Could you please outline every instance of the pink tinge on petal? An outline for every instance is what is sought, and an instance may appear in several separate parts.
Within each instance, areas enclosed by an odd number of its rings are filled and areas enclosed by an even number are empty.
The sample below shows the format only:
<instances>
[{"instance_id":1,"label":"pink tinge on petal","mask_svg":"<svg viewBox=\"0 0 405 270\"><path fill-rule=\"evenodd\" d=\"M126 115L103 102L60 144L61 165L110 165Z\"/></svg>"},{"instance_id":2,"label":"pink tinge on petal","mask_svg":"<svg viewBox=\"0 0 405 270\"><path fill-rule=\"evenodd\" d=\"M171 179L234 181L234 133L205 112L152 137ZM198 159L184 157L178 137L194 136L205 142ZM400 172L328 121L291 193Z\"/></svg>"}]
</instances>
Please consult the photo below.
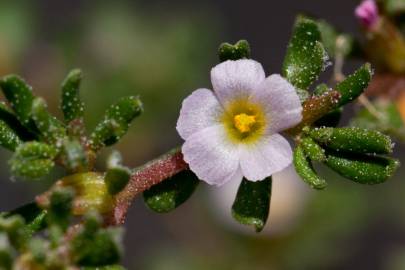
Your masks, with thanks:
<instances>
[{"instance_id":1,"label":"pink tinge on petal","mask_svg":"<svg viewBox=\"0 0 405 270\"><path fill-rule=\"evenodd\" d=\"M240 164L242 172L245 178L251 181L260 181L288 167L292 162L292 150L287 140L278 134L273 134L275 135L265 137L257 143L253 145L247 145L241 146L240 153Z\"/></svg>"},{"instance_id":2,"label":"pink tinge on petal","mask_svg":"<svg viewBox=\"0 0 405 270\"><path fill-rule=\"evenodd\" d=\"M217 125L215 126L209 127L192 135L187 139L182 148L184 159L189 165L190 169L196 174L198 178L206 182L211 185L215 185L220 186L229 181L240 180L243 178L239 167L239 151L238 146L230 142L223 125Z\"/></svg>"},{"instance_id":3,"label":"pink tinge on petal","mask_svg":"<svg viewBox=\"0 0 405 270\"><path fill-rule=\"evenodd\" d=\"M368 29L372 28L378 20L379 19L378 8L376 2L373 0L364 0L355 10L355 14L362 24L362 25Z\"/></svg>"},{"instance_id":4,"label":"pink tinge on petal","mask_svg":"<svg viewBox=\"0 0 405 270\"><path fill-rule=\"evenodd\" d=\"M195 133L204 129L211 126L217 125L220 117L223 113L223 110L219 102L216 97L211 90L205 89L198 89L185 99L183 102L176 128L181 137L185 140L190 136Z\"/></svg>"},{"instance_id":5,"label":"pink tinge on petal","mask_svg":"<svg viewBox=\"0 0 405 270\"><path fill-rule=\"evenodd\" d=\"M247 59L233 61L231 60L222 63L214 67L211 71L211 78L213 89L221 104L225 107L228 102L241 98L247 98L265 78L265 73L261 64L253 60Z\"/></svg>"}]
</instances>

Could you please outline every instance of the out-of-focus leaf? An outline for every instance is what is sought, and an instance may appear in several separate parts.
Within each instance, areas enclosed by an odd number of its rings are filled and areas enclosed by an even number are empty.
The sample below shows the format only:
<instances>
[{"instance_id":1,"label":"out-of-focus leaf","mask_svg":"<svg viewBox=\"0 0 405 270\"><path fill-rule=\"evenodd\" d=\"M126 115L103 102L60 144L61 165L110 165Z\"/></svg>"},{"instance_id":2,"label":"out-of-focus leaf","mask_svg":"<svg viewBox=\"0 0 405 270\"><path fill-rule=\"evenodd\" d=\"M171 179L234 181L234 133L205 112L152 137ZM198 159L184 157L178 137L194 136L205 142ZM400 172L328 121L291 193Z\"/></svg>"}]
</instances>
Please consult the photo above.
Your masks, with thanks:
<instances>
[{"instance_id":1,"label":"out-of-focus leaf","mask_svg":"<svg viewBox=\"0 0 405 270\"><path fill-rule=\"evenodd\" d=\"M13 251L12 247L9 242L8 237L4 232L0 232L0 269L7 270L11 270L12 268L13 260L13 256L12 251Z\"/></svg>"},{"instance_id":2,"label":"out-of-focus leaf","mask_svg":"<svg viewBox=\"0 0 405 270\"><path fill-rule=\"evenodd\" d=\"M294 153L293 160L296 171L298 174L303 180L306 183L313 188L319 190L323 189L327 187L327 185L326 181L322 178L318 176L318 175L313 168L312 164L308 157L306 155L304 150L301 145L298 145L294 151Z\"/></svg>"},{"instance_id":3,"label":"out-of-focus leaf","mask_svg":"<svg viewBox=\"0 0 405 270\"><path fill-rule=\"evenodd\" d=\"M328 57L326 52L321 42L321 36L316 22L303 16L299 16L296 21L293 32L292 37L288 46L286 56L284 60L282 72L284 77L286 77L295 87L306 90L313 82L317 80L320 73L325 68Z\"/></svg>"},{"instance_id":4,"label":"out-of-focus leaf","mask_svg":"<svg viewBox=\"0 0 405 270\"><path fill-rule=\"evenodd\" d=\"M186 201L192 195L196 188L199 182L199 180L194 173L190 170L185 170L162 182L152 187L148 190L143 193L145 204L152 210L159 213L166 213L172 211Z\"/></svg>"},{"instance_id":5,"label":"out-of-focus leaf","mask_svg":"<svg viewBox=\"0 0 405 270\"><path fill-rule=\"evenodd\" d=\"M131 171L127 168L123 166L114 166L116 167L109 168L106 173L105 177L105 181L107 186L108 192L112 195L114 195L118 193L123 190L129 181L131 176Z\"/></svg>"},{"instance_id":6,"label":"out-of-focus leaf","mask_svg":"<svg viewBox=\"0 0 405 270\"><path fill-rule=\"evenodd\" d=\"M398 15L405 12L405 1L403 0L385 0L385 9L389 14L394 15Z\"/></svg>"},{"instance_id":7,"label":"out-of-focus leaf","mask_svg":"<svg viewBox=\"0 0 405 270\"><path fill-rule=\"evenodd\" d=\"M65 165L70 172L78 173L86 170L88 166L88 162L87 157L85 151L79 141L75 139L67 139L63 141L62 150L62 157L64 165Z\"/></svg>"},{"instance_id":8,"label":"out-of-focus leaf","mask_svg":"<svg viewBox=\"0 0 405 270\"><path fill-rule=\"evenodd\" d=\"M389 101L385 100L378 100L373 103L374 107L378 112L378 116L370 112L368 109L364 108L352 119L350 125L362 128L378 130L384 133L388 134L401 140L405 142L405 128L404 123L398 110L395 104Z\"/></svg>"},{"instance_id":9,"label":"out-of-focus leaf","mask_svg":"<svg viewBox=\"0 0 405 270\"><path fill-rule=\"evenodd\" d=\"M220 45L218 53L220 61L223 62L229 60L236 60L246 58L250 58L250 46L247 40L241 40L234 44L235 45L228 43L223 43Z\"/></svg>"},{"instance_id":10,"label":"out-of-focus leaf","mask_svg":"<svg viewBox=\"0 0 405 270\"><path fill-rule=\"evenodd\" d=\"M253 226L257 232L260 232L264 227L267 221L269 213L271 195L272 181L271 176L261 181L253 182L243 179L240 185L234 202L232 206L232 217L240 223L246 225Z\"/></svg>"}]
</instances>

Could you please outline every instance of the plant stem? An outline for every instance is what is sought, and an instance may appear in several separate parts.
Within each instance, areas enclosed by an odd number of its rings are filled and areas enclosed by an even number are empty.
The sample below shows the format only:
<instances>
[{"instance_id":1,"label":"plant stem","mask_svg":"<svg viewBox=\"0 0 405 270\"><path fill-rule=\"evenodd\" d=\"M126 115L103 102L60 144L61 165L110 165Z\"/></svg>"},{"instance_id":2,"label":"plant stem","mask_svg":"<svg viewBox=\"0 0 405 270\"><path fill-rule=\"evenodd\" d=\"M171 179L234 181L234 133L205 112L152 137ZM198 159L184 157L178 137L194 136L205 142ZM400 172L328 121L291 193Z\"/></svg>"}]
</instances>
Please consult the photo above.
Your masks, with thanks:
<instances>
[{"instance_id":1,"label":"plant stem","mask_svg":"<svg viewBox=\"0 0 405 270\"><path fill-rule=\"evenodd\" d=\"M134 170L130 180L125 189L117 195L114 208L111 214L106 217L106 225L119 225L124 223L128 209L135 197L144 191L182 171L188 169L188 166L183 159L183 156L179 148L176 148L157 158Z\"/></svg>"}]
</instances>

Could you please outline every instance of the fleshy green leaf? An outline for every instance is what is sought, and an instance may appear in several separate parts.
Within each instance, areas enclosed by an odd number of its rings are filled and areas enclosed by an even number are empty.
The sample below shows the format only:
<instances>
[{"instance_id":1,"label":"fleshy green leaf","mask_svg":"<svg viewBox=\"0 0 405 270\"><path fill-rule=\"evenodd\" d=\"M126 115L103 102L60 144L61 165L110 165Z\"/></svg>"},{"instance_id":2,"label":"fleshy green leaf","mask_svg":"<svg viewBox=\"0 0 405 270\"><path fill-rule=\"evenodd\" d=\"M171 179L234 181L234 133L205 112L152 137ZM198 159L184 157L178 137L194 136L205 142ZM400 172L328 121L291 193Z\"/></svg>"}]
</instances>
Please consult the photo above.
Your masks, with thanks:
<instances>
[{"instance_id":1,"label":"fleshy green leaf","mask_svg":"<svg viewBox=\"0 0 405 270\"><path fill-rule=\"evenodd\" d=\"M48 212L44 210L40 208L39 208L35 202L34 202L27 204L20 207L6 214L6 218L15 215L19 215L24 218L25 222L27 228L30 232L32 234L43 229L44 228L46 224L45 220L47 213Z\"/></svg>"},{"instance_id":2,"label":"fleshy green leaf","mask_svg":"<svg viewBox=\"0 0 405 270\"><path fill-rule=\"evenodd\" d=\"M76 119L82 118L84 114L84 104L81 100L79 94L79 90L82 78L82 72L78 69L73 69L67 76L62 84L62 91L61 106L66 124Z\"/></svg>"},{"instance_id":3,"label":"fleshy green leaf","mask_svg":"<svg viewBox=\"0 0 405 270\"><path fill-rule=\"evenodd\" d=\"M326 160L325 150L316 142L311 138L309 137L303 137L301 141L301 145L304 150L307 157L311 160L319 162L322 162Z\"/></svg>"},{"instance_id":4,"label":"fleshy green leaf","mask_svg":"<svg viewBox=\"0 0 405 270\"><path fill-rule=\"evenodd\" d=\"M304 90L308 88L313 82L317 80L320 73L325 67L327 59L327 54L321 42L321 36L316 22L300 15L296 21L293 32L292 37L288 46L286 56L284 60L282 72L284 77L296 87Z\"/></svg>"},{"instance_id":5,"label":"fleshy green leaf","mask_svg":"<svg viewBox=\"0 0 405 270\"><path fill-rule=\"evenodd\" d=\"M108 192L112 195L114 195L118 193L123 190L129 181L131 176L131 172L128 168L121 166L114 166L116 167L109 168L106 173L105 177L105 181L107 186Z\"/></svg>"},{"instance_id":6,"label":"fleshy green leaf","mask_svg":"<svg viewBox=\"0 0 405 270\"><path fill-rule=\"evenodd\" d=\"M340 92L341 96L339 102L339 106L342 106L350 102L360 96L368 86L372 76L372 70L370 64L365 64L354 73L346 78L345 80L336 85L335 89Z\"/></svg>"},{"instance_id":7,"label":"fleshy green leaf","mask_svg":"<svg viewBox=\"0 0 405 270\"><path fill-rule=\"evenodd\" d=\"M0 145L4 147L9 150L14 151L22 142L18 136L4 121L0 120Z\"/></svg>"},{"instance_id":8,"label":"fleshy green leaf","mask_svg":"<svg viewBox=\"0 0 405 270\"><path fill-rule=\"evenodd\" d=\"M355 156L352 154L332 153L328 153L326 165L342 176L351 180L358 183L365 184L377 184L382 183L392 177L396 170L399 166L399 161L394 159L385 157L359 156Z\"/></svg>"},{"instance_id":9,"label":"fleshy green leaf","mask_svg":"<svg viewBox=\"0 0 405 270\"><path fill-rule=\"evenodd\" d=\"M12 173L17 176L25 177L34 179L39 178L49 173L55 164L53 160L56 156L58 152L56 148L50 145L44 143L34 142L28 142L17 147L16 151L9 163L10 163Z\"/></svg>"},{"instance_id":10,"label":"fleshy green leaf","mask_svg":"<svg viewBox=\"0 0 405 270\"><path fill-rule=\"evenodd\" d=\"M40 132L43 139L48 142L58 144L62 138L66 136L66 131L64 125L58 120L48 112L46 102L41 98L34 98L32 105L32 118L34 121L36 126Z\"/></svg>"},{"instance_id":11,"label":"fleshy green leaf","mask_svg":"<svg viewBox=\"0 0 405 270\"><path fill-rule=\"evenodd\" d=\"M232 208L232 214L235 219L240 223L246 225L253 226L257 232L260 232L264 227L267 221L269 213L271 195L272 181L271 176L261 181L253 182L243 179L240 185L234 202Z\"/></svg>"},{"instance_id":12,"label":"fleshy green leaf","mask_svg":"<svg viewBox=\"0 0 405 270\"><path fill-rule=\"evenodd\" d=\"M348 128L316 128L309 131L308 134L318 142L328 147L337 151L342 151L363 154L369 153L374 154L388 154L392 153L393 144L389 136L387 136L377 131L358 128Z\"/></svg>"},{"instance_id":13,"label":"fleshy green leaf","mask_svg":"<svg viewBox=\"0 0 405 270\"><path fill-rule=\"evenodd\" d=\"M223 43L220 45L218 53L220 61L223 62L229 60L236 60L246 58L250 58L250 46L247 40L241 40L239 41L233 45L229 43Z\"/></svg>"},{"instance_id":14,"label":"fleshy green leaf","mask_svg":"<svg viewBox=\"0 0 405 270\"><path fill-rule=\"evenodd\" d=\"M23 141L31 141L36 139L37 138L36 134L33 133L21 124L20 122L14 114L8 107L5 103L1 102L0 103L0 120L4 121Z\"/></svg>"},{"instance_id":15,"label":"fleshy green leaf","mask_svg":"<svg viewBox=\"0 0 405 270\"><path fill-rule=\"evenodd\" d=\"M114 144L120 140L126 133L130 125L134 118L140 115L143 110L142 103L138 97L131 96L129 97L121 98L118 102L114 104L107 110L103 120L97 125L94 131L91 136L92 146L93 150L97 150L104 146L109 146Z\"/></svg>"},{"instance_id":16,"label":"fleshy green leaf","mask_svg":"<svg viewBox=\"0 0 405 270\"><path fill-rule=\"evenodd\" d=\"M195 190L199 182L199 180L191 170L185 170L170 178L152 187L148 190L143 193L145 204L152 210L159 213L167 213L173 210L189 199L192 194Z\"/></svg>"},{"instance_id":17,"label":"fleshy green leaf","mask_svg":"<svg viewBox=\"0 0 405 270\"><path fill-rule=\"evenodd\" d=\"M327 187L327 183L326 182L323 178L319 177L315 170L314 170L310 160L306 156L304 150L301 145L298 145L294 151L294 153L293 160L296 171L298 174L303 180L305 182L313 188L319 190L323 189Z\"/></svg>"},{"instance_id":18,"label":"fleshy green leaf","mask_svg":"<svg viewBox=\"0 0 405 270\"><path fill-rule=\"evenodd\" d=\"M81 266L94 267L111 265L119 262L121 255L121 246L122 228L98 229L95 222L86 222L85 228L76 235L71 242L71 249L73 254L73 258L76 263Z\"/></svg>"},{"instance_id":19,"label":"fleshy green leaf","mask_svg":"<svg viewBox=\"0 0 405 270\"><path fill-rule=\"evenodd\" d=\"M53 225L60 227L64 231L68 228L69 222L72 210L72 204L74 196L74 191L70 188L58 188L53 191L50 197L50 202L48 212L48 222Z\"/></svg>"},{"instance_id":20,"label":"fleshy green leaf","mask_svg":"<svg viewBox=\"0 0 405 270\"><path fill-rule=\"evenodd\" d=\"M32 89L23 79L16 75L9 75L0 79L0 85L2 89L5 96L10 103L12 107L15 112L17 117L22 124L27 127L30 126L31 120L31 114L32 104L34 97L32 93Z\"/></svg>"}]
</instances>

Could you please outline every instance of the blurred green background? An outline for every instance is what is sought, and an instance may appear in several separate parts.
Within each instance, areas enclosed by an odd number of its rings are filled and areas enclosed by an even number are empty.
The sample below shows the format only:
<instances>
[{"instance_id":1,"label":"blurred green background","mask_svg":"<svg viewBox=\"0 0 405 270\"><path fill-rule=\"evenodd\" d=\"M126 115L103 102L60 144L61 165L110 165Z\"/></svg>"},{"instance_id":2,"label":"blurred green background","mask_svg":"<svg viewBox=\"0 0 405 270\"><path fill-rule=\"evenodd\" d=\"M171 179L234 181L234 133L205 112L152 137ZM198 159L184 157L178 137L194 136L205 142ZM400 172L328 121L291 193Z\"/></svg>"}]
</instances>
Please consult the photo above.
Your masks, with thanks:
<instances>
[{"instance_id":1,"label":"blurred green background","mask_svg":"<svg viewBox=\"0 0 405 270\"><path fill-rule=\"evenodd\" d=\"M174 128L182 100L194 90L201 87L210 87L209 70L218 62L216 52L219 43L244 38L250 41L254 58L263 63L268 74L279 72L295 15L301 12L324 18L343 30L358 35L358 25L352 13L357 1L292 0L274 1L211 0L207 1L136 1L132 0L100 1L74 1L40 0L36 1L0 0L0 77L9 73L21 74L34 88L36 94L47 98L51 111L60 116L58 105L60 83L71 68L82 68L85 78L82 87L82 96L87 105L86 120L89 127L93 127L111 102L122 96L139 94L145 104L145 112L134 124L130 132L117 147L123 154L126 165L135 167L181 143ZM405 269L405 204L401 201L405 197L404 166L391 181L378 186L361 186L343 179L321 167L329 182L328 190L315 192L303 184L291 169L275 177L270 219L264 232L257 235L233 222L230 216L230 208L238 183L218 189L201 185L196 193L187 203L171 214L157 215L145 208L141 199L136 200L130 211L126 225L125 252L124 262L128 269L166 270L201 269ZM52 179L44 183L12 181L6 164L10 154L2 150L0 168L1 175L0 202L1 210L7 210L33 199L36 194L46 189ZM395 155L405 162L404 146L398 143ZM353 70L360 62L349 62L347 71ZM345 116L346 122L351 116L350 109Z\"/></svg>"}]
</instances>

